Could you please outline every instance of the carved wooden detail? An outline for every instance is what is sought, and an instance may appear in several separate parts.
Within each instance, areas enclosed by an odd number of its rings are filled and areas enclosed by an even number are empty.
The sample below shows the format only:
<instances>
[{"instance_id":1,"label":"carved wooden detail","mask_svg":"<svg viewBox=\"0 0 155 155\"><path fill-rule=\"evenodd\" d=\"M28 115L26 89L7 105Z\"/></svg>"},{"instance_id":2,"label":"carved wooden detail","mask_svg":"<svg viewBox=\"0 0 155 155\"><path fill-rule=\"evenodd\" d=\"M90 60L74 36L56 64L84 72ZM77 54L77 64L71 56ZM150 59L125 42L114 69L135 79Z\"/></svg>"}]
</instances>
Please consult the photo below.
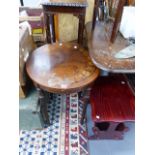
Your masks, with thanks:
<instances>
[{"instance_id":1,"label":"carved wooden detail","mask_svg":"<svg viewBox=\"0 0 155 155\"><path fill-rule=\"evenodd\" d=\"M88 5L86 0L42 0L41 3L42 5L57 6L66 6L69 7L67 6L72 7L87 7Z\"/></svg>"}]
</instances>

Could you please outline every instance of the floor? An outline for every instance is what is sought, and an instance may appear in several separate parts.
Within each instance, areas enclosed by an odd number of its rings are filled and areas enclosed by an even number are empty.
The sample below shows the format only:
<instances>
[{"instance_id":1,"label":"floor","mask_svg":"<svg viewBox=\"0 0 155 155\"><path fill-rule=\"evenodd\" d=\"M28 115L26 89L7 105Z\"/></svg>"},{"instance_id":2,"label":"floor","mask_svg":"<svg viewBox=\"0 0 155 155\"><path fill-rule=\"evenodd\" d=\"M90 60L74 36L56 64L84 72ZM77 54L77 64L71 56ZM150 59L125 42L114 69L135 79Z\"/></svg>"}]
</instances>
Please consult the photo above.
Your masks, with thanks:
<instances>
[{"instance_id":1,"label":"floor","mask_svg":"<svg viewBox=\"0 0 155 155\"><path fill-rule=\"evenodd\" d=\"M90 155L134 155L135 148L133 147L135 146L134 141L135 136L134 131L135 126L134 123L129 123L125 124L131 129L126 133L125 132L124 140L89 140L89 149ZM25 99L20 99L19 105L20 109L19 114L20 112L20 129L29 129L39 128L41 127L41 123L36 115L32 113L37 107L36 106L37 99L37 95L35 90L32 90L28 97ZM92 133L91 129L93 125L93 123L91 120L91 110L90 106L88 106L87 113L87 119L88 135L92 135ZM33 119L36 120L35 122L28 119L28 117L25 117L27 115L32 115L32 117L36 117ZM23 120L24 117L24 121Z\"/></svg>"}]
</instances>

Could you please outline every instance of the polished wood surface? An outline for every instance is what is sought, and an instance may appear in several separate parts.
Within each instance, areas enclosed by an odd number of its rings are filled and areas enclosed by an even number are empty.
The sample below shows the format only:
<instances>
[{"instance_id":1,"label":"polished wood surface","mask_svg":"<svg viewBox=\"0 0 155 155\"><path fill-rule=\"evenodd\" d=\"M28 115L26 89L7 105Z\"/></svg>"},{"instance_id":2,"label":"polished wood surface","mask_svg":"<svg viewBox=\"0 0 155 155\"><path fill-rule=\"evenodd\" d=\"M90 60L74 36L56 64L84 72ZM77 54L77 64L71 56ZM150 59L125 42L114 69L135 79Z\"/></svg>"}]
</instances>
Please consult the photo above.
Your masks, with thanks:
<instances>
[{"instance_id":1,"label":"polished wood surface","mask_svg":"<svg viewBox=\"0 0 155 155\"><path fill-rule=\"evenodd\" d=\"M135 5L135 0L126 0L128 1L128 5L136 6Z\"/></svg>"},{"instance_id":2,"label":"polished wood surface","mask_svg":"<svg viewBox=\"0 0 155 155\"><path fill-rule=\"evenodd\" d=\"M87 37L88 42L88 46L91 58L94 64L99 68L110 72L127 73L134 73L135 69L135 58L121 59L115 58L114 55L126 47L130 44L128 40L124 39L118 32L118 34L114 43L112 44L110 41L110 35L109 31L111 30L111 23L107 23L105 26L103 22L97 22L94 30L92 34L91 29L91 27L92 23L88 23L86 26L86 31L88 38Z\"/></svg>"},{"instance_id":3,"label":"polished wood surface","mask_svg":"<svg viewBox=\"0 0 155 155\"><path fill-rule=\"evenodd\" d=\"M67 93L76 92L80 91L88 86L93 83L96 78L97 78L99 74L99 70L94 66L89 56L87 51L79 46L78 44L73 43L69 43L61 44L56 43L54 44L47 44L39 48L38 48L32 53L27 62L26 67L28 74L33 81L41 88L49 92L58 93Z\"/></svg>"},{"instance_id":4,"label":"polished wood surface","mask_svg":"<svg viewBox=\"0 0 155 155\"><path fill-rule=\"evenodd\" d=\"M117 122L134 121L135 119L135 100L134 95L129 87L125 77L122 75L118 75L116 74L112 76L102 77L98 78L92 88L90 98L92 110L92 115L93 121L98 122L102 122L106 121L108 122L110 121Z\"/></svg>"}]
</instances>

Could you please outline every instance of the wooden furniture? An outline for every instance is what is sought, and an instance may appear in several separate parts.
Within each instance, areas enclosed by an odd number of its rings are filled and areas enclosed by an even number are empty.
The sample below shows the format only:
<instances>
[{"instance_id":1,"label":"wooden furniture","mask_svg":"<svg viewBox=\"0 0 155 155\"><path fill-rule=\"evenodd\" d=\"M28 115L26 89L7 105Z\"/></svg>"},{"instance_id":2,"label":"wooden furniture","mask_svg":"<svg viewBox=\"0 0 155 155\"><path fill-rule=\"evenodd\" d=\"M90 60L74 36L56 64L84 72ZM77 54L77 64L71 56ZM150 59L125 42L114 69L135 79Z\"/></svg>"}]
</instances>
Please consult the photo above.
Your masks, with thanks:
<instances>
[{"instance_id":1,"label":"wooden furniture","mask_svg":"<svg viewBox=\"0 0 155 155\"><path fill-rule=\"evenodd\" d=\"M92 88L90 98L92 110L92 118L94 122L95 123L93 129L94 133L95 134L89 138L93 139L122 139L123 137L123 133L128 130L127 129L124 123L127 122L136 120L135 119L135 109L134 96L130 88L126 79L123 75L119 75L116 74L105 77L102 77L98 78Z\"/></svg>"},{"instance_id":2,"label":"wooden furniture","mask_svg":"<svg viewBox=\"0 0 155 155\"><path fill-rule=\"evenodd\" d=\"M40 94L39 96L40 100L42 99L45 93L44 94L45 91L53 93L69 93L82 91L91 85L99 75L99 71L93 64L89 56L88 52L77 44L73 43L63 43L65 44L59 43L55 43L53 44L47 44L41 47L36 49L31 55L28 60L26 65L26 69L29 76L38 88ZM46 103L41 101L41 104L43 104L44 110L45 119L48 124L49 124L49 122L47 112Z\"/></svg>"},{"instance_id":3,"label":"wooden furniture","mask_svg":"<svg viewBox=\"0 0 155 155\"><path fill-rule=\"evenodd\" d=\"M20 26L19 29L19 97L22 98L26 97L27 88L28 83L28 79L25 71L25 64L28 57L30 53L34 50L35 46L34 42L33 42L32 38L29 33L28 28L29 27L24 26Z\"/></svg>"},{"instance_id":4,"label":"wooden furniture","mask_svg":"<svg viewBox=\"0 0 155 155\"><path fill-rule=\"evenodd\" d=\"M98 4L98 0L94 1L97 3L95 6L94 11L94 15L93 22L87 23L86 27L86 31L88 43L88 46L91 58L93 62L97 67L101 69L109 72L126 73L134 73L135 67L135 58L121 59L115 58L115 56L118 52L131 44L128 40L123 38L121 34L118 31L119 26L121 18L121 16L124 4L125 4L125 0L117 0L112 2L115 3L114 7L114 11L110 11L108 12L112 12L106 20L108 21L97 21L96 23L96 12ZM114 16L115 18L112 17Z\"/></svg>"},{"instance_id":5,"label":"wooden furniture","mask_svg":"<svg viewBox=\"0 0 155 155\"><path fill-rule=\"evenodd\" d=\"M91 92L90 99L92 110L92 118L94 122L94 128L93 126L94 135L89 138L96 139L123 139L123 134L127 129L124 124L124 122L129 121L134 121L134 96L132 92L131 88L126 79L126 78L121 75L114 74L106 77L102 77L97 80L92 88ZM118 52L131 44L130 42L122 37L118 31L122 13L123 7L125 3L125 0L105 1L108 5L109 13L105 17L104 21L96 21L97 11L99 1L96 0L95 3L96 3L94 11L94 15L93 24L89 22L86 26L86 31L90 56L94 64L99 68L110 73L110 74L115 73L134 73L135 65L135 57L123 59L116 58L115 56ZM108 2L112 2L110 6Z\"/></svg>"},{"instance_id":6,"label":"wooden furniture","mask_svg":"<svg viewBox=\"0 0 155 155\"><path fill-rule=\"evenodd\" d=\"M93 21L92 26L92 30L94 30L96 22L97 15L99 19L100 14L104 14L102 15L104 20L105 21L110 20L111 25L112 25L111 27L112 29L110 33L111 33L110 36L110 41L113 43L115 40L118 29L122 14L123 8L123 7L126 3L126 0L114 0L116 1L110 0L95 0L94 5ZM100 7L100 5L102 5L101 8L102 13L99 14L98 10Z\"/></svg>"},{"instance_id":7,"label":"wooden furniture","mask_svg":"<svg viewBox=\"0 0 155 155\"><path fill-rule=\"evenodd\" d=\"M41 2L41 3L43 7L44 14L45 20L45 25L46 33L47 43L57 42L56 41L55 32L55 28L54 15L58 13L70 13L75 15L79 18L79 22L78 39L78 43L82 45L83 41L84 26L85 22L85 16L87 4L86 0L48 0Z\"/></svg>"},{"instance_id":8,"label":"wooden furniture","mask_svg":"<svg viewBox=\"0 0 155 155\"><path fill-rule=\"evenodd\" d=\"M135 0L128 0L128 5L136 6L135 5Z\"/></svg>"},{"instance_id":9,"label":"wooden furniture","mask_svg":"<svg viewBox=\"0 0 155 155\"><path fill-rule=\"evenodd\" d=\"M90 56L94 64L99 68L106 71L116 73L134 73L135 71L135 57L125 59L121 59L115 58L115 54L116 54L121 50L130 45L130 42L122 37L120 33L118 33L117 37L114 43L113 44L106 40L105 38L106 36L104 32L105 32L105 28L103 24L104 23L98 22L97 23L92 35L91 34L91 24L90 22L87 26L87 36L91 38L88 38L88 46L90 54ZM108 25L107 28L109 28Z\"/></svg>"},{"instance_id":10,"label":"wooden furniture","mask_svg":"<svg viewBox=\"0 0 155 155\"><path fill-rule=\"evenodd\" d=\"M111 27L108 30L109 35L107 39L112 43L114 43L116 38L119 27L121 20L123 9L124 6L127 5L135 5L135 1L133 0L114 0L116 1L110 0L95 0L94 3L93 21L92 22L92 30L94 30L96 24L96 20L97 16L99 21L100 17L100 16L104 16L100 19L103 19L105 23L104 25L106 25L106 23L108 23L108 27Z\"/></svg>"}]
</instances>

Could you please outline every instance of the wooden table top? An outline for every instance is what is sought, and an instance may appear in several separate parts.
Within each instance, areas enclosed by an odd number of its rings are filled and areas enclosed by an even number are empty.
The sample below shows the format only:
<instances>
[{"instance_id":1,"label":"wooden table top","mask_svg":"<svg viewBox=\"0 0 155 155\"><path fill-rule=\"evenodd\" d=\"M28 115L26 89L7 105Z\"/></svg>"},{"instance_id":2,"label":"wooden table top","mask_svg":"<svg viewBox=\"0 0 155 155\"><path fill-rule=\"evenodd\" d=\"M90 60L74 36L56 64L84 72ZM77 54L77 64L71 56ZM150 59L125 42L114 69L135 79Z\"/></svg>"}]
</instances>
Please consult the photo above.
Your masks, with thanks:
<instances>
[{"instance_id":1,"label":"wooden table top","mask_svg":"<svg viewBox=\"0 0 155 155\"><path fill-rule=\"evenodd\" d=\"M95 82L93 86L91 91L90 100L92 111L92 118L94 122L112 121L115 122L134 121L135 119L135 99L134 95L131 90L125 77L121 74L114 74L112 75L103 77L99 77Z\"/></svg>"},{"instance_id":2,"label":"wooden table top","mask_svg":"<svg viewBox=\"0 0 155 155\"><path fill-rule=\"evenodd\" d=\"M114 57L115 54L126 47L129 46L129 42L125 39L119 34L118 34L116 39L114 43L112 45L109 40L111 32L111 27L112 27L111 23L107 24L105 29L105 25L103 23L99 22L97 22L94 30L92 34L91 29L91 23L88 23L86 26L86 30L88 38L88 45L91 58L94 64L99 68L103 70L111 72L115 72L122 73L122 72L127 73L134 73L135 69L135 58L119 59Z\"/></svg>"},{"instance_id":3,"label":"wooden table top","mask_svg":"<svg viewBox=\"0 0 155 155\"><path fill-rule=\"evenodd\" d=\"M26 71L27 69L28 74L35 84L36 83L41 88L49 92L56 93L66 93L77 92L82 90L88 86L93 83L98 76L99 75L99 71L93 64L89 56L88 51L84 49L77 44L73 43L63 43L65 44L60 43L56 43L54 44L47 44L43 46L38 48L33 52L32 53L28 59L26 66Z\"/></svg>"},{"instance_id":4,"label":"wooden table top","mask_svg":"<svg viewBox=\"0 0 155 155\"><path fill-rule=\"evenodd\" d=\"M41 3L42 5L57 6L65 6L80 7L87 7L88 6L87 1L88 0L42 0Z\"/></svg>"}]
</instances>

